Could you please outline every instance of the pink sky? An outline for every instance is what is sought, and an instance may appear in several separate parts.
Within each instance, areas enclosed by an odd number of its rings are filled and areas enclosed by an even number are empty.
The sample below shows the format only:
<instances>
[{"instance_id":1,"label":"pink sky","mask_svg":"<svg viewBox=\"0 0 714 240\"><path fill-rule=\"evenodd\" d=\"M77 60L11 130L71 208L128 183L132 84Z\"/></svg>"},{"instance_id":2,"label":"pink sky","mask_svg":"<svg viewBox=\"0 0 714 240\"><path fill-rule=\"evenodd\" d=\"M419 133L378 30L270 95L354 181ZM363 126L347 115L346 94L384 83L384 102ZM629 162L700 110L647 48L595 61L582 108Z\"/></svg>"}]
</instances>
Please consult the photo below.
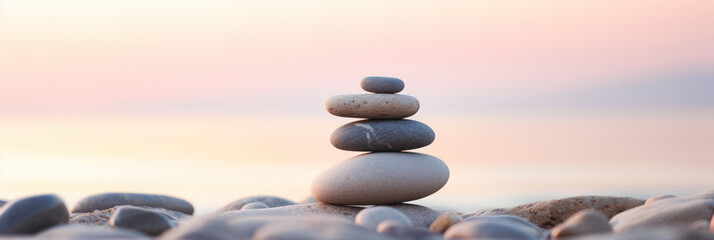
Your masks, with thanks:
<instances>
[{"instance_id":1,"label":"pink sky","mask_svg":"<svg viewBox=\"0 0 714 240\"><path fill-rule=\"evenodd\" d=\"M332 2L254 1L122 1L118 3L99 1L6 1L1 4L0 25L0 113L87 111L148 103L183 100L196 101L217 96L232 96L245 100L277 94L297 97L350 91L362 77L369 75L399 76L416 89L429 89L422 94L442 95L447 94L475 95L480 94L512 95L613 82L671 72L714 71L714 3L707 1L673 1L661 2L639 1L467 1L463 2L379 1Z\"/></svg>"}]
</instances>

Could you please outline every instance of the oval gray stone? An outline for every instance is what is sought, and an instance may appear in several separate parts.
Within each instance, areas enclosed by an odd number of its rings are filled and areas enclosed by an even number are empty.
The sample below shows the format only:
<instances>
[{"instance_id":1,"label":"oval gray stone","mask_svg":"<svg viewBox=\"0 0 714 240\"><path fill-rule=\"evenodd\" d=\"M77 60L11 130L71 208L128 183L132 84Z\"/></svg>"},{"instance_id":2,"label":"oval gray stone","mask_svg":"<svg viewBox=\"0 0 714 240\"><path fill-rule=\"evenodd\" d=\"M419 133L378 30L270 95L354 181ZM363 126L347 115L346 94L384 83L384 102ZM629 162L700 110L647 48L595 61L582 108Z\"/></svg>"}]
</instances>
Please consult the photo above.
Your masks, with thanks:
<instances>
[{"instance_id":1,"label":"oval gray stone","mask_svg":"<svg viewBox=\"0 0 714 240\"><path fill-rule=\"evenodd\" d=\"M194 211L193 206L185 200L169 196L150 194L128 193L103 193L86 197L75 204L72 210L73 213L81 213L92 212L96 210L103 210L122 205L143 206L149 207L162 208L176 211L191 215Z\"/></svg>"},{"instance_id":2,"label":"oval gray stone","mask_svg":"<svg viewBox=\"0 0 714 240\"><path fill-rule=\"evenodd\" d=\"M390 204L416 200L435 193L445 185L449 177L449 170L445 163L431 155L416 153L409 153L379 152L363 154L343 161L320 174L312 183L311 192L314 198L323 203L341 205L371 205Z\"/></svg>"},{"instance_id":3,"label":"oval gray stone","mask_svg":"<svg viewBox=\"0 0 714 240\"><path fill-rule=\"evenodd\" d=\"M179 220L164 212L133 206L122 206L115 210L109 221L109 225L113 227L126 228L138 231L149 235L156 236L167 230L176 226L179 224Z\"/></svg>"},{"instance_id":4,"label":"oval gray stone","mask_svg":"<svg viewBox=\"0 0 714 240\"><path fill-rule=\"evenodd\" d=\"M32 234L54 226L66 223L69 219L69 213L63 201L56 195L50 194L26 197L12 201L0 208L0 234Z\"/></svg>"},{"instance_id":5,"label":"oval gray stone","mask_svg":"<svg viewBox=\"0 0 714 240\"><path fill-rule=\"evenodd\" d=\"M333 132L331 136L331 141L332 145L341 150L356 151L375 151L379 152L388 151L400 151L421 148L429 145L435 140L435 132L428 126L420 122L412 120L363 120L349 123L340 127Z\"/></svg>"},{"instance_id":6,"label":"oval gray stone","mask_svg":"<svg viewBox=\"0 0 714 240\"><path fill-rule=\"evenodd\" d=\"M360 84L362 89L368 92L379 93L387 93L391 94L400 92L404 89L405 85L403 81L397 78L389 77L371 76L363 79Z\"/></svg>"},{"instance_id":7,"label":"oval gray stone","mask_svg":"<svg viewBox=\"0 0 714 240\"><path fill-rule=\"evenodd\" d=\"M350 95L340 95L329 98L326 103L326 108L328 112L336 116L354 118L387 119L399 119L408 117L414 115L419 109L419 103L417 99L408 95L390 94L352 94Z\"/></svg>"}]
</instances>

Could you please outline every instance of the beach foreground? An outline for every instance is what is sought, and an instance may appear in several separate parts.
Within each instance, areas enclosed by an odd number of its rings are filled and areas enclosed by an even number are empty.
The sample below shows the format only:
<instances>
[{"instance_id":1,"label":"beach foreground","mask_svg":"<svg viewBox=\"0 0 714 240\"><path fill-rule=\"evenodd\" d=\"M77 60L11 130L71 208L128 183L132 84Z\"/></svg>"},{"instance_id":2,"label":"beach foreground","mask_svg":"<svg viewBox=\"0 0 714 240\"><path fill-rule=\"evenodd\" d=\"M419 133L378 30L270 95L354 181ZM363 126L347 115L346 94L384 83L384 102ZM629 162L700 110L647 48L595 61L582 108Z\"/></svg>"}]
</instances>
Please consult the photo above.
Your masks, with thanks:
<instances>
[{"instance_id":1,"label":"beach foreground","mask_svg":"<svg viewBox=\"0 0 714 240\"><path fill-rule=\"evenodd\" d=\"M320 203L311 198L299 203L276 196L257 196L241 198L209 214L193 216L194 208L188 201L171 196L133 193L105 193L89 196L76 203L70 210L58 196L53 194L31 196L0 203L0 239L535 239L689 239L714 239L712 217L714 213L714 190L686 196L661 195L645 200L627 197L595 196L580 196L536 202L508 208L484 209L464 213L404 203L374 206L345 206Z\"/></svg>"}]
</instances>

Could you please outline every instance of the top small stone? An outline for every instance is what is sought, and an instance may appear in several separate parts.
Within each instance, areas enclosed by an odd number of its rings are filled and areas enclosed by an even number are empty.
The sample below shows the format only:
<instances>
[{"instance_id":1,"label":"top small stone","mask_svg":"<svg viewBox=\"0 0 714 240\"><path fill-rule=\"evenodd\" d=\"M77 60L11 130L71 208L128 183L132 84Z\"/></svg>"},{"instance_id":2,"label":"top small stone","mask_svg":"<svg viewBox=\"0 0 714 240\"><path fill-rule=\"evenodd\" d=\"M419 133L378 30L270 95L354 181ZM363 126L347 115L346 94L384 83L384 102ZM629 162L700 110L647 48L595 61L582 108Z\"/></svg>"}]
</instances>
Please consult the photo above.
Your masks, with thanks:
<instances>
[{"instance_id":1,"label":"top small stone","mask_svg":"<svg viewBox=\"0 0 714 240\"><path fill-rule=\"evenodd\" d=\"M361 85L362 89L368 92L377 93L385 93L390 94L397 93L403 90L405 86L404 82L398 78L386 77L371 76L365 78L361 81Z\"/></svg>"}]
</instances>

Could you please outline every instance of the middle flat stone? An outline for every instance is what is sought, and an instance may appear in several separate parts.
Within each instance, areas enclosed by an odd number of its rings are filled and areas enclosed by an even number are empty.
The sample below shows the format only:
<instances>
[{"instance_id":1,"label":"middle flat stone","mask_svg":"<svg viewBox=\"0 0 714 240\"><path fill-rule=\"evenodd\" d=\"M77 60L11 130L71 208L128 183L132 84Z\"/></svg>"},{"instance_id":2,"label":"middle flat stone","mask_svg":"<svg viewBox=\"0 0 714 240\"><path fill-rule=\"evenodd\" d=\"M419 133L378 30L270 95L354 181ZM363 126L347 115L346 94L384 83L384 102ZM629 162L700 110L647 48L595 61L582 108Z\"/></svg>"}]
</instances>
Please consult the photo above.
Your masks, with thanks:
<instances>
[{"instance_id":1,"label":"middle flat stone","mask_svg":"<svg viewBox=\"0 0 714 240\"><path fill-rule=\"evenodd\" d=\"M413 115L419 110L419 103L417 99L411 96L398 94L352 94L350 95L340 95L332 97L327 100L326 107L329 113L342 117L360 118L381 119L399 119L408 117Z\"/></svg>"},{"instance_id":2,"label":"middle flat stone","mask_svg":"<svg viewBox=\"0 0 714 240\"><path fill-rule=\"evenodd\" d=\"M399 151L420 148L431 144L435 138L435 134L431 128L425 124L417 121L400 119L401 120L365 120L352 122L344 125L335 130L331 136L331 141L332 145L341 150L356 151Z\"/></svg>"}]
</instances>

